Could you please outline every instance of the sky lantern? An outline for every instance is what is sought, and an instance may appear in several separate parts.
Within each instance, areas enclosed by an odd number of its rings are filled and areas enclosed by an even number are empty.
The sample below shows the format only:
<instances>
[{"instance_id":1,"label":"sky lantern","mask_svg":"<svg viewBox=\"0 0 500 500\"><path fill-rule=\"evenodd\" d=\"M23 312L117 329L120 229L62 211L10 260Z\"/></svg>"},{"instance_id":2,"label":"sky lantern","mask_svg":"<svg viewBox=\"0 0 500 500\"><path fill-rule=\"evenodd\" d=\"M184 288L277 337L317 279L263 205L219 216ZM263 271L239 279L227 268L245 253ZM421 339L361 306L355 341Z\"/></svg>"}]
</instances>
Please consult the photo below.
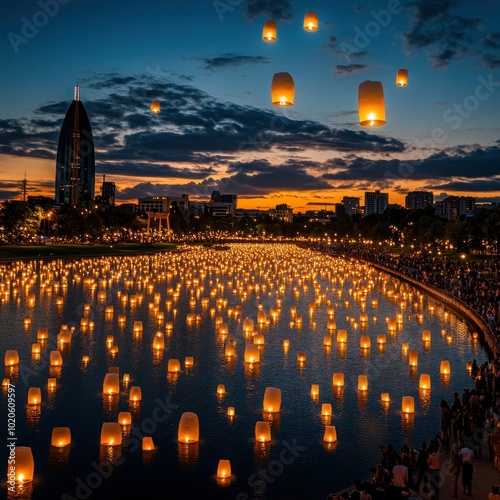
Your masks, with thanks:
<instances>
[{"instance_id":1,"label":"sky lantern","mask_svg":"<svg viewBox=\"0 0 500 500\"><path fill-rule=\"evenodd\" d=\"M363 349L370 349L371 345L371 340L369 336L367 335L362 335L360 338L360 347Z\"/></svg>"},{"instance_id":2,"label":"sky lantern","mask_svg":"<svg viewBox=\"0 0 500 500\"><path fill-rule=\"evenodd\" d=\"M126 426L131 425L132 421L132 417L130 412L126 411L123 411L118 413L118 423L123 426Z\"/></svg>"},{"instance_id":3,"label":"sky lantern","mask_svg":"<svg viewBox=\"0 0 500 500\"><path fill-rule=\"evenodd\" d=\"M325 425L325 430L323 438L323 441L328 442L336 442L337 440L337 435L336 428L335 426L327 425L326 427Z\"/></svg>"},{"instance_id":4,"label":"sky lantern","mask_svg":"<svg viewBox=\"0 0 500 500\"><path fill-rule=\"evenodd\" d=\"M37 387L30 387L28 391L28 405L39 405L41 402L41 389Z\"/></svg>"},{"instance_id":5,"label":"sky lantern","mask_svg":"<svg viewBox=\"0 0 500 500\"><path fill-rule=\"evenodd\" d=\"M69 427L54 427L52 431L51 440L51 446L61 448L67 446L71 444L71 433Z\"/></svg>"},{"instance_id":6,"label":"sky lantern","mask_svg":"<svg viewBox=\"0 0 500 500\"><path fill-rule=\"evenodd\" d=\"M440 364L440 374L445 375L450 375L451 372L450 363L448 360L442 360Z\"/></svg>"},{"instance_id":7,"label":"sky lantern","mask_svg":"<svg viewBox=\"0 0 500 500\"><path fill-rule=\"evenodd\" d=\"M292 76L287 72L281 72L279 73L275 73L273 77L271 89L271 101L274 106L291 106L294 104L295 90L295 85Z\"/></svg>"},{"instance_id":8,"label":"sky lantern","mask_svg":"<svg viewBox=\"0 0 500 500\"><path fill-rule=\"evenodd\" d=\"M199 420L197 414L192 412L184 412L181 416L178 427L178 441L185 443L191 443L198 442L199 438Z\"/></svg>"},{"instance_id":9,"label":"sky lantern","mask_svg":"<svg viewBox=\"0 0 500 500\"><path fill-rule=\"evenodd\" d=\"M277 38L277 26L275 21L273 20L267 20L264 24L263 32L262 36L264 41L271 42L275 42Z\"/></svg>"},{"instance_id":10,"label":"sky lantern","mask_svg":"<svg viewBox=\"0 0 500 500\"><path fill-rule=\"evenodd\" d=\"M142 440L142 451L153 451L155 448L153 440L154 439L150 436L144 436Z\"/></svg>"},{"instance_id":11,"label":"sky lantern","mask_svg":"<svg viewBox=\"0 0 500 500\"><path fill-rule=\"evenodd\" d=\"M303 26L306 31L316 31L318 28L318 19L317 14L313 11L307 11L305 14L304 18L304 22Z\"/></svg>"},{"instance_id":12,"label":"sky lantern","mask_svg":"<svg viewBox=\"0 0 500 500\"><path fill-rule=\"evenodd\" d=\"M22 446L15 446L15 482L20 484L30 482L33 480L34 472L34 460L31 448ZM10 481L11 476L8 474L8 481Z\"/></svg>"},{"instance_id":13,"label":"sky lantern","mask_svg":"<svg viewBox=\"0 0 500 500\"><path fill-rule=\"evenodd\" d=\"M244 362L247 363L256 363L260 361L260 357L259 346L256 344L247 344L245 348L244 357Z\"/></svg>"},{"instance_id":14,"label":"sky lantern","mask_svg":"<svg viewBox=\"0 0 500 500\"><path fill-rule=\"evenodd\" d=\"M220 459L218 464L217 473L217 478L220 479L225 479L230 477L231 475L231 469L230 460L224 459Z\"/></svg>"},{"instance_id":15,"label":"sky lantern","mask_svg":"<svg viewBox=\"0 0 500 500\"><path fill-rule=\"evenodd\" d=\"M257 421L255 427L255 437L256 441L261 442L267 442L271 441L271 433L270 422L266 421Z\"/></svg>"},{"instance_id":16,"label":"sky lantern","mask_svg":"<svg viewBox=\"0 0 500 500\"><path fill-rule=\"evenodd\" d=\"M154 114L158 114L160 111L161 105L160 107L160 103L158 100L154 100L151 102L150 109L151 113Z\"/></svg>"},{"instance_id":17,"label":"sky lantern","mask_svg":"<svg viewBox=\"0 0 500 500\"><path fill-rule=\"evenodd\" d=\"M431 331L429 330L424 330L422 333L422 341L425 342L430 342L431 340Z\"/></svg>"},{"instance_id":18,"label":"sky lantern","mask_svg":"<svg viewBox=\"0 0 500 500\"><path fill-rule=\"evenodd\" d=\"M332 382L333 386L338 387L343 387L344 385L344 374L342 373L334 373L332 377Z\"/></svg>"},{"instance_id":19,"label":"sky lantern","mask_svg":"<svg viewBox=\"0 0 500 500\"><path fill-rule=\"evenodd\" d=\"M358 375L358 390L361 391L367 391L368 389L368 377L365 375Z\"/></svg>"},{"instance_id":20,"label":"sky lantern","mask_svg":"<svg viewBox=\"0 0 500 500\"><path fill-rule=\"evenodd\" d=\"M389 393L382 393L381 396L381 401L384 403L388 403L390 402L390 398Z\"/></svg>"},{"instance_id":21,"label":"sky lantern","mask_svg":"<svg viewBox=\"0 0 500 500\"><path fill-rule=\"evenodd\" d=\"M263 406L263 410L266 412L279 412L281 405L281 389L274 387L266 387L264 395Z\"/></svg>"},{"instance_id":22,"label":"sky lantern","mask_svg":"<svg viewBox=\"0 0 500 500\"><path fill-rule=\"evenodd\" d=\"M431 382L430 375L428 374L422 374L420 375L419 384L419 389L426 390L430 390L431 388Z\"/></svg>"},{"instance_id":23,"label":"sky lantern","mask_svg":"<svg viewBox=\"0 0 500 500\"><path fill-rule=\"evenodd\" d=\"M119 394L120 390L119 375L115 373L106 373L103 383L103 395L108 394L108 395Z\"/></svg>"},{"instance_id":24,"label":"sky lantern","mask_svg":"<svg viewBox=\"0 0 500 500\"><path fill-rule=\"evenodd\" d=\"M414 397L410 396L403 396L402 401L402 412L405 413L414 413Z\"/></svg>"},{"instance_id":25,"label":"sky lantern","mask_svg":"<svg viewBox=\"0 0 500 500\"><path fill-rule=\"evenodd\" d=\"M129 397L129 401L133 402L137 402L141 400L142 398L142 394L141 387L139 386L133 386L130 388Z\"/></svg>"},{"instance_id":26,"label":"sky lantern","mask_svg":"<svg viewBox=\"0 0 500 500\"><path fill-rule=\"evenodd\" d=\"M100 444L106 446L117 446L122 444L122 432L120 424L117 422L103 422L101 429Z\"/></svg>"},{"instance_id":27,"label":"sky lantern","mask_svg":"<svg viewBox=\"0 0 500 500\"><path fill-rule=\"evenodd\" d=\"M361 126L375 127L384 125L386 124L385 111L384 94L382 84L380 81L373 81L367 80L359 84L358 99L359 122Z\"/></svg>"},{"instance_id":28,"label":"sky lantern","mask_svg":"<svg viewBox=\"0 0 500 500\"><path fill-rule=\"evenodd\" d=\"M5 361L5 366L14 366L19 364L19 355L17 351L18 350L8 350L5 352L4 363Z\"/></svg>"},{"instance_id":29,"label":"sky lantern","mask_svg":"<svg viewBox=\"0 0 500 500\"><path fill-rule=\"evenodd\" d=\"M180 366L181 368L180 361L180 360L176 358L172 358L168 360L167 369L168 372L175 373L180 372Z\"/></svg>"},{"instance_id":30,"label":"sky lantern","mask_svg":"<svg viewBox=\"0 0 500 500\"><path fill-rule=\"evenodd\" d=\"M316 398L318 395L319 397L319 384L312 384L311 389L311 397Z\"/></svg>"},{"instance_id":31,"label":"sky lantern","mask_svg":"<svg viewBox=\"0 0 500 500\"><path fill-rule=\"evenodd\" d=\"M340 343L346 343L347 341L347 330L340 329L342 330L338 330L337 335L337 342Z\"/></svg>"},{"instance_id":32,"label":"sky lantern","mask_svg":"<svg viewBox=\"0 0 500 500\"><path fill-rule=\"evenodd\" d=\"M408 70L403 68L399 68L397 72L396 81L396 85L399 86L407 86L408 82Z\"/></svg>"},{"instance_id":33,"label":"sky lantern","mask_svg":"<svg viewBox=\"0 0 500 500\"><path fill-rule=\"evenodd\" d=\"M410 349L408 353L409 361L409 365L412 367L417 367L418 365L418 351L413 349Z\"/></svg>"},{"instance_id":34,"label":"sky lantern","mask_svg":"<svg viewBox=\"0 0 500 500\"><path fill-rule=\"evenodd\" d=\"M332 416L332 405L329 403L323 403L322 405L321 412L321 416L325 417Z\"/></svg>"}]
</instances>

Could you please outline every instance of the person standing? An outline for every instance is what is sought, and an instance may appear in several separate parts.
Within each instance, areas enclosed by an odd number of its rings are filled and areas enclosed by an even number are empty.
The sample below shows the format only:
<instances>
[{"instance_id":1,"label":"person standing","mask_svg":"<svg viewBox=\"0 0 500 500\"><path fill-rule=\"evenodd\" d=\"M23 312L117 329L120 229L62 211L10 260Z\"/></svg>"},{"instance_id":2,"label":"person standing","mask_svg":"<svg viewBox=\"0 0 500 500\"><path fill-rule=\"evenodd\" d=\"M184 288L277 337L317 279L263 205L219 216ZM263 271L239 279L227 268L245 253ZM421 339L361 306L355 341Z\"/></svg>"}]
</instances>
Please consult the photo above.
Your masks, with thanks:
<instances>
[{"instance_id":1,"label":"person standing","mask_svg":"<svg viewBox=\"0 0 500 500\"><path fill-rule=\"evenodd\" d=\"M454 442L451 448L449 463L449 471L452 476L452 499L458 499L458 479L460 475L461 471L461 464L460 451L463 446L461 442Z\"/></svg>"},{"instance_id":2,"label":"person standing","mask_svg":"<svg viewBox=\"0 0 500 500\"><path fill-rule=\"evenodd\" d=\"M464 493L468 495L472 495L472 485L473 467L474 451L465 445L460 451L460 457L462 461L462 481L463 489Z\"/></svg>"},{"instance_id":3,"label":"person standing","mask_svg":"<svg viewBox=\"0 0 500 500\"><path fill-rule=\"evenodd\" d=\"M429 470L429 479L432 487L434 491L434 495L437 500L439 499L441 483L442 480L441 475L441 450L436 440L432 440L429 446L428 466Z\"/></svg>"}]
</instances>

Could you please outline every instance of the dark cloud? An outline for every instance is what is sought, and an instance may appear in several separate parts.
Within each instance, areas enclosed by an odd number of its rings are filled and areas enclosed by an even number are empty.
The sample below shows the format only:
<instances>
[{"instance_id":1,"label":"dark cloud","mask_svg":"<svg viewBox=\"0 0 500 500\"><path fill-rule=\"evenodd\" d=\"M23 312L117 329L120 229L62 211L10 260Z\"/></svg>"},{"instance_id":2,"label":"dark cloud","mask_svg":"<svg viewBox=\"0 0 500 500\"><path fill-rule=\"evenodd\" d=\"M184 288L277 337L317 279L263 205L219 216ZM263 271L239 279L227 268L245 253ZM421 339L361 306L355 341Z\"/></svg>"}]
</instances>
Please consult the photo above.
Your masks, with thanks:
<instances>
[{"instance_id":1,"label":"dark cloud","mask_svg":"<svg viewBox=\"0 0 500 500\"><path fill-rule=\"evenodd\" d=\"M98 170L106 174L124 175L135 177L159 177L185 179L203 179L215 173L215 171L212 167L202 168L195 166L187 168L176 168L166 164L158 164L135 162L107 162L103 171L100 167Z\"/></svg>"},{"instance_id":2,"label":"dark cloud","mask_svg":"<svg viewBox=\"0 0 500 500\"><path fill-rule=\"evenodd\" d=\"M334 74L338 75L342 75L349 74L362 71L368 67L366 64L352 64L348 65L336 65L334 70Z\"/></svg>"},{"instance_id":3,"label":"dark cloud","mask_svg":"<svg viewBox=\"0 0 500 500\"><path fill-rule=\"evenodd\" d=\"M417 0L407 5L414 10L413 22L409 30L404 36L407 47L411 49L429 48L434 50L430 57L435 67L440 68L446 67L454 60L467 55L477 56L487 47L494 48L497 41L496 35L485 37L483 22L477 18L465 17L454 13L453 8L459 3L454 0Z\"/></svg>"},{"instance_id":4,"label":"dark cloud","mask_svg":"<svg viewBox=\"0 0 500 500\"><path fill-rule=\"evenodd\" d=\"M485 192L500 191L500 178L487 179L481 179L466 181L454 181L437 184L430 183L425 187L428 189L444 189L456 192L463 192L467 193L474 192Z\"/></svg>"},{"instance_id":5,"label":"dark cloud","mask_svg":"<svg viewBox=\"0 0 500 500\"><path fill-rule=\"evenodd\" d=\"M293 8L291 3L287 0L244 0L246 7L246 17L251 20L257 17L263 16L277 21L284 20L293 20Z\"/></svg>"},{"instance_id":6,"label":"dark cloud","mask_svg":"<svg viewBox=\"0 0 500 500\"><path fill-rule=\"evenodd\" d=\"M491 33L486 36L487 37L482 40L483 45L486 47L494 49L500 49L500 32L494 32L496 33Z\"/></svg>"},{"instance_id":7,"label":"dark cloud","mask_svg":"<svg viewBox=\"0 0 500 500\"><path fill-rule=\"evenodd\" d=\"M348 61L352 59L357 59L366 57L370 54L366 51L358 49L353 41L340 41L335 35L330 35L325 43L322 44L322 49L329 51L336 56L340 56L344 58Z\"/></svg>"},{"instance_id":8,"label":"dark cloud","mask_svg":"<svg viewBox=\"0 0 500 500\"><path fill-rule=\"evenodd\" d=\"M483 62L489 67L493 69L499 68L500 66L500 56L496 56L491 54L484 54L483 57Z\"/></svg>"},{"instance_id":9,"label":"dark cloud","mask_svg":"<svg viewBox=\"0 0 500 500\"><path fill-rule=\"evenodd\" d=\"M229 67L234 67L249 64L267 64L271 61L267 57L261 56L250 56L238 54L227 53L216 57L205 57L201 58L205 65L204 68L208 70L212 71Z\"/></svg>"}]
</instances>

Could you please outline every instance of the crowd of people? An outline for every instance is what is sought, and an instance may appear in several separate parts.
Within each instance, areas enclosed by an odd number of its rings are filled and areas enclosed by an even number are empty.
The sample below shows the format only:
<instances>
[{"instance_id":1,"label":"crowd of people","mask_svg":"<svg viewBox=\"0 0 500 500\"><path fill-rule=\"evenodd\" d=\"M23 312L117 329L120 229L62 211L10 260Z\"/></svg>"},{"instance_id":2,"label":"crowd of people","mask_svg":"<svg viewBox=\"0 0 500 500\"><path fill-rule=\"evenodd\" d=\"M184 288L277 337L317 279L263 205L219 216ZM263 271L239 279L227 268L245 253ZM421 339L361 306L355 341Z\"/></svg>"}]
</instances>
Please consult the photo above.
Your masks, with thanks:
<instances>
[{"instance_id":1,"label":"crowd of people","mask_svg":"<svg viewBox=\"0 0 500 500\"><path fill-rule=\"evenodd\" d=\"M446 476L451 476L451 498L458 498L460 490L463 494L472 496L474 488L474 460L483 457L483 444L487 443L488 458L500 472L500 358L479 364L474 360L471 374L475 385L471 388L465 388L461 396L455 391L451 403L441 400L441 430L427 442L421 443L419 449L407 440L397 451L391 444L380 446L380 460L372 470L371 479L363 481L355 480L355 491L341 493L340 498L355 500L402 499L439 499ZM465 259L453 261L448 258L418 254L396 256L391 253L372 248L346 247L325 248L320 249L333 254L352 257L384 266L456 297L466 304L484 319L499 344L500 338L500 259L487 259L477 262ZM489 500L500 500L500 488L493 484Z\"/></svg>"}]
</instances>

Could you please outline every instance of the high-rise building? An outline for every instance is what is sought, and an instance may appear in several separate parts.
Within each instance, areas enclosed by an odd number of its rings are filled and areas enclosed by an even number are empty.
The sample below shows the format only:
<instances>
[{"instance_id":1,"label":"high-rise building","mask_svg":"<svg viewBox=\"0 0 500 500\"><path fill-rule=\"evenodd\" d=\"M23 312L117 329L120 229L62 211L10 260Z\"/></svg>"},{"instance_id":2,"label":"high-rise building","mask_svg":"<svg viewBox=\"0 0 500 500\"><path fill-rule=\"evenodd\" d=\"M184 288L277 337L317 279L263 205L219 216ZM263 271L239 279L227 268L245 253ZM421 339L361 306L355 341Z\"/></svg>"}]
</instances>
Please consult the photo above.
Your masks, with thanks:
<instances>
[{"instance_id":1,"label":"high-rise building","mask_svg":"<svg viewBox=\"0 0 500 500\"><path fill-rule=\"evenodd\" d=\"M116 199L116 186L115 182L105 181L105 175L103 175L103 181L101 187L101 198L102 202L110 206L114 206Z\"/></svg>"},{"instance_id":2,"label":"high-rise building","mask_svg":"<svg viewBox=\"0 0 500 500\"><path fill-rule=\"evenodd\" d=\"M372 192L365 192L365 215L376 214L381 214L387 209L388 205L388 193L382 193L378 190Z\"/></svg>"},{"instance_id":3,"label":"high-rise building","mask_svg":"<svg viewBox=\"0 0 500 500\"><path fill-rule=\"evenodd\" d=\"M212 214L213 215L230 215L234 217L237 206L237 195L229 194L222 194L218 191L213 191L211 195L211 201L207 206Z\"/></svg>"},{"instance_id":4,"label":"high-rise building","mask_svg":"<svg viewBox=\"0 0 500 500\"><path fill-rule=\"evenodd\" d=\"M360 199L359 197L354 197L344 196L342 200L342 204L345 210L345 213L350 216L359 213L359 209Z\"/></svg>"},{"instance_id":5,"label":"high-rise building","mask_svg":"<svg viewBox=\"0 0 500 500\"><path fill-rule=\"evenodd\" d=\"M433 192L423 191L409 191L405 198L405 208L413 210L422 209L433 206Z\"/></svg>"},{"instance_id":6,"label":"high-rise building","mask_svg":"<svg viewBox=\"0 0 500 500\"><path fill-rule=\"evenodd\" d=\"M462 216L470 216L474 213L475 207L475 198L468 196L450 196L435 204L436 211L435 216L451 219L455 219Z\"/></svg>"},{"instance_id":7,"label":"high-rise building","mask_svg":"<svg viewBox=\"0 0 500 500\"><path fill-rule=\"evenodd\" d=\"M80 89L77 85L75 89L74 99L70 105L63 122L59 138L56 163L55 188L55 200L57 205L69 204L75 206L82 201L94 199L95 173L95 158L93 137L89 119L83 104L80 100Z\"/></svg>"},{"instance_id":8,"label":"high-rise building","mask_svg":"<svg viewBox=\"0 0 500 500\"><path fill-rule=\"evenodd\" d=\"M273 209L269 209L268 214L274 219L280 220L289 223L293 223L293 208L285 204L279 204Z\"/></svg>"}]
</instances>

